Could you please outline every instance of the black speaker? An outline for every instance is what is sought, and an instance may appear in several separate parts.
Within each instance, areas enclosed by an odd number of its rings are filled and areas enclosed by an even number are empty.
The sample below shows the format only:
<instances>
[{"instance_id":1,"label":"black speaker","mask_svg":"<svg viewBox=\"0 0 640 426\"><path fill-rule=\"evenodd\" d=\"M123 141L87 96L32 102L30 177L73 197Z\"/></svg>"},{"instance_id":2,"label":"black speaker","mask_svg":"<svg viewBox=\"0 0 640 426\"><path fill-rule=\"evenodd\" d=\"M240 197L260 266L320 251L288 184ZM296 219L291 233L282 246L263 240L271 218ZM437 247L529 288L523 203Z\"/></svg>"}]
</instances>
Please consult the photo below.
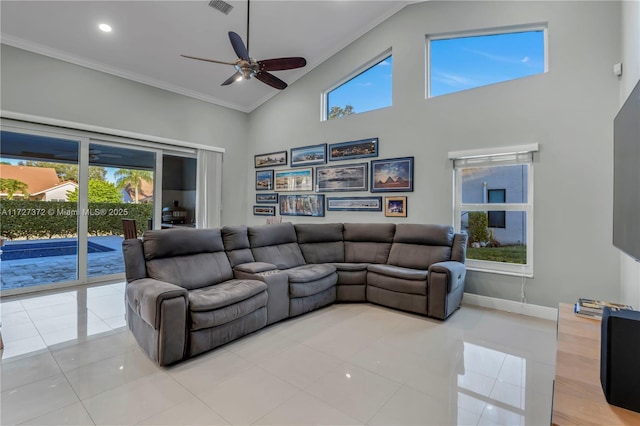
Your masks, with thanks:
<instances>
[{"instance_id":1,"label":"black speaker","mask_svg":"<svg viewBox=\"0 0 640 426\"><path fill-rule=\"evenodd\" d=\"M640 311L610 309L606 306L603 311L601 330L601 356L600 377L603 390L607 400L611 404L640 413Z\"/></svg>"}]
</instances>

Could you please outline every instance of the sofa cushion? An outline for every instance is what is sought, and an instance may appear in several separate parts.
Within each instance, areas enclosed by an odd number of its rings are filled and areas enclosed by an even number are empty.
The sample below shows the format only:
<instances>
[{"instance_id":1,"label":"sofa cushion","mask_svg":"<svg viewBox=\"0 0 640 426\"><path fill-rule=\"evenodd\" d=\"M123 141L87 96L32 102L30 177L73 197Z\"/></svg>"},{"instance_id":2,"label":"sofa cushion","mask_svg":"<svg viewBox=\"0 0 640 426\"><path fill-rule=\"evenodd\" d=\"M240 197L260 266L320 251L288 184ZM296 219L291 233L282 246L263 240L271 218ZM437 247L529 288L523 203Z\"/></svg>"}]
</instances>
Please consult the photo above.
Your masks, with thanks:
<instances>
[{"instance_id":1,"label":"sofa cushion","mask_svg":"<svg viewBox=\"0 0 640 426\"><path fill-rule=\"evenodd\" d=\"M297 243L297 239L295 230L292 223L285 222L285 223L248 227L248 235L251 248L281 245L279 244Z\"/></svg>"},{"instance_id":2,"label":"sofa cushion","mask_svg":"<svg viewBox=\"0 0 640 426\"><path fill-rule=\"evenodd\" d=\"M263 272L275 270L278 268L275 265L267 263L261 262L249 262L251 263L246 263L238 265L234 268L234 270L248 273L253 274L257 274Z\"/></svg>"},{"instance_id":3,"label":"sofa cushion","mask_svg":"<svg viewBox=\"0 0 640 426\"><path fill-rule=\"evenodd\" d=\"M298 244L303 255L307 263L319 263L344 262L343 225L340 223L328 223L326 224L299 224L293 225L296 231Z\"/></svg>"},{"instance_id":4,"label":"sofa cushion","mask_svg":"<svg viewBox=\"0 0 640 426\"><path fill-rule=\"evenodd\" d=\"M233 267L240 264L253 262L254 260L250 247L248 236L248 228L242 225L240 226L226 226L221 229L221 233L225 250L232 266Z\"/></svg>"},{"instance_id":5,"label":"sofa cushion","mask_svg":"<svg viewBox=\"0 0 640 426\"><path fill-rule=\"evenodd\" d=\"M204 253L164 258L157 258L146 262L147 271L147 275L151 278L175 284L190 290L217 284L233 278L233 271L226 255L223 251L214 253Z\"/></svg>"},{"instance_id":6,"label":"sofa cushion","mask_svg":"<svg viewBox=\"0 0 640 426\"><path fill-rule=\"evenodd\" d=\"M253 280L232 280L237 281L222 284L194 291L189 294L191 314L191 322L190 329L194 331L218 326L232 322L248 315L260 309L265 309L268 298L266 290L266 284L258 281L253 281L261 284L265 287L245 285ZM225 284L229 284L229 288L224 288ZM216 306L207 310L207 306ZM194 311L194 306L200 310Z\"/></svg>"},{"instance_id":7,"label":"sofa cushion","mask_svg":"<svg viewBox=\"0 0 640 426\"><path fill-rule=\"evenodd\" d=\"M393 243L389 255L387 264L408 268L427 270L432 264L444 261L449 261L451 257L451 246L427 246L415 244Z\"/></svg>"},{"instance_id":8,"label":"sofa cushion","mask_svg":"<svg viewBox=\"0 0 640 426\"><path fill-rule=\"evenodd\" d=\"M424 281L427 279L428 271L401 267L397 266L389 265L373 264L368 267L368 271L373 272L392 277L400 278L410 280L419 280Z\"/></svg>"},{"instance_id":9,"label":"sofa cushion","mask_svg":"<svg viewBox=\"0 0 640 426\"><path fill-rule=\"evenodd\" d=\"M253 255L256 262L261 262L273 264L279 269L287 269L306 264L305 261L297 243L289 243L275 246L270 246L254 248L252 250Z\"/></svg>"},{"instance_id":10,"label":"sofa cushion","mask_svg":"<svg viewBox=\"0 0 640 426\"><path fill-rule=\"evenodd\" d=\"M368 269L366 268L371 264L367 263L334 263L334 265L338 271L360 271Z\"/></svg>"},{"instance_id":11,"label":"sofa cushion","mask_svg":"<svg viewBox=\"0 0 640 426\"><path fill-rule=\"evenodd\" d=\"M313 296L329 290L336 286L337 280L337 274L333 273L317 280L309 282L289 282L289 291L290 301L297 298Z\"/></svg>"},{"instance_id":12,"label":"sofa cushion","mask_svg":"<svg viewBox=\"0 0 640 426\"><path fill-rule=\"evenodd\" d=\"M379 223L364 224L358 223L344 223L344 232L345 262L350 263L387 263L388 256L390 251L395 229L395 224Z\"/></svg>"},{"instance_id":13,"label":"sofa cushion","mask_svg":"<svg viewBox=\"0 0 640 426\"><path fill-rule=\"evenodd\" d=\"M170 229L145 231L143 237L144 256L147 261L154 259L205 253L223 252L224 248L219 228L205 229L181 228L174 228Z\"/></svg>"},{"instance_id":14,"label":"sofa cushion","mask_svg":"<svg viewBox=\"0 0 640 426\"><path fill-rule=\"evenodd\" d=\"M397 224L395 232L393 242L398 243L415 244L429 246L452 246L454 237L454 231L452 226L446 225L418 224Z\"/></svg>"},{"instance_id":15,"label":"sofa cushion","mask_svg":"<svg viewBox=\"0 0 640 426\"><path fill-rule=\"evenodd\" d=\"M267 286L264 282L256 280L243 280L233 279L220 284L211 286L191 291L189 293L190 310L194 312L214 310L235 304L243 300L248 299L266 290Z\"/></svg>"},{"instance_id":16,"label":"sofa cushion","mask_svg":"<svg viewBox=\"0 0 640 426\"><path fill-rule=\"evenodd\" d=\"M336 273L336 266L329 264L308 264L283 271L289 276L289 282L304 283L312 282L330 275Z\"/></svg>"},{"instance_id":17,"label":"sofa cushion","mask_svg":"<svg viewBox=\"0 0 640 426\"><path fill-rule=\"evenodd\" d=\"M385 275L372 271L368 271L367 276L367 288L378 288L402 294L411 294L425 296L427 295L427 285L426 281L416 280L411 280ZM369 293L367 289L367 294Z\"/></svg>"}]
</instances>

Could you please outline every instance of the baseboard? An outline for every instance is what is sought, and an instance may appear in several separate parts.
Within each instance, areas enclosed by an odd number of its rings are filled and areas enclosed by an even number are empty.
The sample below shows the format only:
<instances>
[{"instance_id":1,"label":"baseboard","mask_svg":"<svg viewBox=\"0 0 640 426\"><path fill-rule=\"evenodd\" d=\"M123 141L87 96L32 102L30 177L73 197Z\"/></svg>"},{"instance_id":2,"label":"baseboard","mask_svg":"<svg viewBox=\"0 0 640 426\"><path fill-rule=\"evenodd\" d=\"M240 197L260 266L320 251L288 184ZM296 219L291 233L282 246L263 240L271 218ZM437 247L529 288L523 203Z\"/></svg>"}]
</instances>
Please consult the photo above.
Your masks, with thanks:
<instances>
[{"instance_id":1,"label":"baseboard","mask_svg":"<svg viewBox=\"0 0 640 426\"><path fill-rule=\"evenodd\" d=\"M514 313L555 321L557 320L557 309L543 306L496 298L468 293L464 293L463 303L466 304L484 307Z\"/></svg>"}]
</instances>

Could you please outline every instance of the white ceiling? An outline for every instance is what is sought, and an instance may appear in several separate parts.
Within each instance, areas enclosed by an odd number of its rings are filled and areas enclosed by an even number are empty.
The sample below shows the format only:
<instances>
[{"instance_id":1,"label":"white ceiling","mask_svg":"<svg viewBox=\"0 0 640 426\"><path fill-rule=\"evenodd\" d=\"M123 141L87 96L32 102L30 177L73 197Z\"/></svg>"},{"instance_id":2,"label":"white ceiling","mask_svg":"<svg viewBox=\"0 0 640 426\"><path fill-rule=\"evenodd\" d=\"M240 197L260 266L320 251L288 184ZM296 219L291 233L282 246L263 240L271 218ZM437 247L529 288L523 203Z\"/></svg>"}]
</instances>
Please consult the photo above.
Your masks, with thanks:
<instances>
[{"instance_id":1,"label":"white ceiling","mask_svg":"<svg viewBox=\"0 0 640 426\"><path fill-rule=\"evenodd\" d=\"M208 63L182 58L182 54L233 62L236 58L226 33L234 30L246 41L246 1L227 1L234 7L228 16L208 6L209 0L153 1L14 1L1 0L0 5L2 43L43 54L245 112L250 112L279 92L255 79L223 87L219 85L236 71L232 66ZM309 64L302 69L273 72L276 76L290 84L412 1L360 0L253 0L251 4L250 55L257 60L291 56L304 56ZM112 33L103 33L96 27L104 21L113 27Z\"/></svg>"}]
</instances>

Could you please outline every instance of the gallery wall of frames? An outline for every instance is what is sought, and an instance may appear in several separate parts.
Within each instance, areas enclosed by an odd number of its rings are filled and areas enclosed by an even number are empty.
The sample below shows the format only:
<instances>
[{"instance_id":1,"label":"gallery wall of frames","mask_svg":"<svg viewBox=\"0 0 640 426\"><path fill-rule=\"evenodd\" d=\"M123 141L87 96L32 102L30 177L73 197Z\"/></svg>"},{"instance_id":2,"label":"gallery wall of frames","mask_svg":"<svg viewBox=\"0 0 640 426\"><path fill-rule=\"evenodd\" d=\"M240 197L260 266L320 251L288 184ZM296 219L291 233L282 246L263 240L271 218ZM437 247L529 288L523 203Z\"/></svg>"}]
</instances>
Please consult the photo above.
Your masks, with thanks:
<instances>
[{"instance_id":1,"label":"gallery wall of frames","mask_svg":"<svg viewBox=\"0 0 640 426\"><path fill-rule=\"evenodd\" d=\"M338 211L383 212L387 217L407 217L407 196L377 196L378 193L392 193L413 192L414 180L414 157L403 157L382 159L378 158L379 138L371 138L346 142L298 147L254 156L256 203L253 207L253 214L257 216L274 216L278 213L282 216L300 216L325 217L325 212ZM349 196L335 196L331 193L341 192L367 192L375 195Z\"/></svg>"}]
</instances>

